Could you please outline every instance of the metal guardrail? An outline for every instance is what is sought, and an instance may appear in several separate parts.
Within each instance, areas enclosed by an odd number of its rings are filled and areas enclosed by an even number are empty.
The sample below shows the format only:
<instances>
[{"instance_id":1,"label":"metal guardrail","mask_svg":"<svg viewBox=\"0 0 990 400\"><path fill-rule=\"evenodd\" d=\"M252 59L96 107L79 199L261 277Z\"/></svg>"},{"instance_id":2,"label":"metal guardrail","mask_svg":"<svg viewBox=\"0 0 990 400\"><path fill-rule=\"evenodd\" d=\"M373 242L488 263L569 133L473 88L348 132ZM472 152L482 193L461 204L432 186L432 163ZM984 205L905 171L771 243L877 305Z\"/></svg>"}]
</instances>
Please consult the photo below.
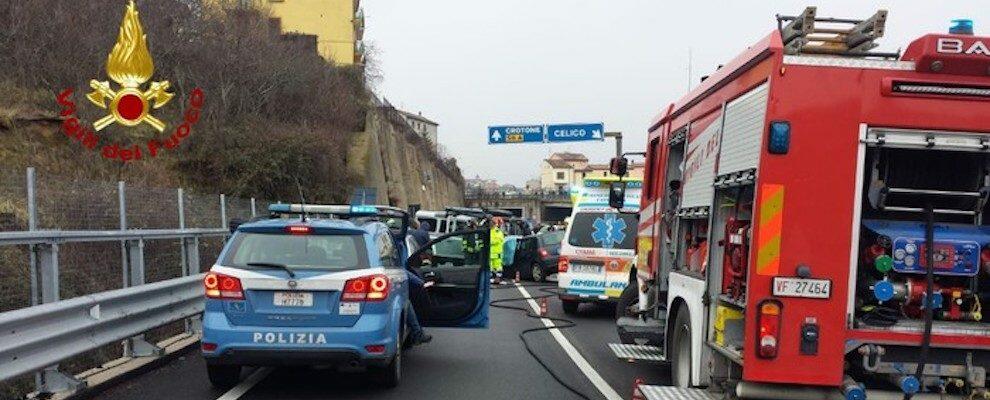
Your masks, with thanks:
<instances>
[{"instance_id":1,"label":"metal guardrail","mask_svg":"<svg viewBox=\"0 0 990 400\"><path fill-rule=\"evenodd\" d=\"M84 387L83 383L59 370L57 363L88 351L125 339L125 356L137 357L160 355L161 349L145 340L142 334L150 329L197 315L203 311L199 243L203 238L228 236L230 230L219 228L187 228L183 229L130 229L95 231L65 231L51 230L0 232L0 246L28 245L32 256L32 268L39 273L39 289L43 304L0 313L0 381L38 370L38 392L74 392ZM106 242L121 242L123 259L124 288L60 300L59 251L61 243ZM182 253L182 277L149 284L145 284L145 241L165 239L180 240ZM188 321L187 330L198 330Z\"/></svg>"},{"instance_id":2,"label":"metal guardrail","mask_svg":"<svg viewBox=\"0 0 990 400\"><path fill-rule=\"evenodd\" d=\"M134 336L161 325L196 315L203 311L203 290L201 284L202 274L198 274L149 284L104 292L12 311L0 314L0 380L43 369L62 360L119 340Z\"/></svg>"},{"instance_id":3,"label":"metal guardrail","mask_svg":"<svg viewBox=\"0 0 990 400\"><path fill-rule=\"evenodd\" d=\"M31 306L0 313L0 382L34 372L36 393L73 394L85 387L85 383L60 369L59 362L123 341L124 358L152 357L162 355L163 349L147 341L144 332L175 322L185 321L185 335L194 334L201 330L201 324L195 316L203 312L202 265L214 260L201 260L201 244L210 238L228 237L228 203L242 205L239 216L256 216L256 199L242 199L228 199L222 193L213 199L220 210L213 221L204 220L197 210L203 203L192 203L181 188L175 190L174 200L177 229L129 229L126 184L118 181L116 203L102 192L87 207L118 208L119 230L56 230L39 228L39 202L34 169L28 168L25 175L24 205L27 217L24 225L10 225L27 230L0 232L0 247L22 246L28 250L30 295L26 300ZM73 260L59 254L80 251L77 243L120 242L119 282L107 282L108 289L62 300L61 284L67 285L70 293L75 292L73 283L59 275L79 266L78 258L60 267L60 261ZM139 189L133 195L138 206L129 211L138 215L146 209L156 209L155 201L167 201L170 189ZM178 265L162 266L163 249L162 242L178 243L177 254L171 254ZM161 268L170 268L175 278L147 284L145 262L152 262L152 279L161 279ZM205 224L210 228L187 228L186 216L201 217L194 223ZM4 199L18 202L18 192L10 190L2 193ZM102 257L99 267L112 270L117 263ZM191 213L184 210L188 200L193 209ZM44 203L52 210L61 205ZM210 201L209 196L200 196L202 200ZM68 209L70 213L86 210ZM97 191L108 189L101 185ZM149 253L146 260L146 243Z\"/></svg>"}]
</instances>

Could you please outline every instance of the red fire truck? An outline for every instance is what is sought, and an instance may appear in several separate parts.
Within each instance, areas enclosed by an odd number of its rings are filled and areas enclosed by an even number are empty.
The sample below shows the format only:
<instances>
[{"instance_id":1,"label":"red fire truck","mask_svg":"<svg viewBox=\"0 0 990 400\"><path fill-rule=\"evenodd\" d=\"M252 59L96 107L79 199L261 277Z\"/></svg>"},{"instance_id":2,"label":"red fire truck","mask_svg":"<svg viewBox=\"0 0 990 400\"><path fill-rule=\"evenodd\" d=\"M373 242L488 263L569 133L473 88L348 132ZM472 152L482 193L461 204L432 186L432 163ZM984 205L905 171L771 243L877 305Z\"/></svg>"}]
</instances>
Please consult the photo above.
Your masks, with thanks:
<instances>
[{"instance_id":1,"label":"red fire truck","mask_svg":"<svg viewBox=\"0 0 990 400\"><path fill-rule=\"evenodd\" d=\"M779 16L777 29L715 72L684 97L664 109L649 128L637 247L637 268L620 303L619 336L630 347L651 350L670 364L673 383L683 388L704 387L740 398L779 399L840 399L935 398L990 399L985 385L990 359L990 324L982 321L981 304L990 300L990 221L985 218L990 192L990 37L973 37L971 20L957 20L948 34L927 34L914 41L901 53L877 53L875 40L884 34L885 10L865 20L820 18L811 6L798 16ZM613 172L621 173L628 160L613 159Z\"/></svg>"}]
</instances>

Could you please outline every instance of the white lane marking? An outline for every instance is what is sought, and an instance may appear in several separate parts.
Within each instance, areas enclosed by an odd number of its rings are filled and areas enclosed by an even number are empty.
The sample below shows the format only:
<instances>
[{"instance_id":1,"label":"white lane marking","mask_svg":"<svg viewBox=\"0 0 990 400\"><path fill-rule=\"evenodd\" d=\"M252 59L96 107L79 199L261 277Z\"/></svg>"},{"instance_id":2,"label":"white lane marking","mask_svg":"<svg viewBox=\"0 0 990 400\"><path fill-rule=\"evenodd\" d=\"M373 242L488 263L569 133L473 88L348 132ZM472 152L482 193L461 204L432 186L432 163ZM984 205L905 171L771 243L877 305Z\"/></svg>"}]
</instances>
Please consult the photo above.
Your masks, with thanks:
<instances>
[{"instance_id":1,"label":"white lane marking","mask_svg":"<svg viewBox=\"0 0 990 400\"><path fill-rule=\"evenodd\" d=\"M581 371L601 393L607 400L623 400L623 397L618 394L597 372L590 364L566 338L550 319L540 318L545 326L552 329L548 330L556 341L575 364ZM537 303L523 286L516 284L517 288L526 299L535 314L539 314L540 307Z\"/></svg>"},{"instance_id":2,"label":"white lane marking","mask_svg":"<svg viewBox=\"0 0 990 400\"><path fill-rule=\"evenodd\" d=\"M216 400L237 400L272 372L272 368L266 368L260 368L250 375L242 382L225 393Z\"/></svg>"}]
</instances>

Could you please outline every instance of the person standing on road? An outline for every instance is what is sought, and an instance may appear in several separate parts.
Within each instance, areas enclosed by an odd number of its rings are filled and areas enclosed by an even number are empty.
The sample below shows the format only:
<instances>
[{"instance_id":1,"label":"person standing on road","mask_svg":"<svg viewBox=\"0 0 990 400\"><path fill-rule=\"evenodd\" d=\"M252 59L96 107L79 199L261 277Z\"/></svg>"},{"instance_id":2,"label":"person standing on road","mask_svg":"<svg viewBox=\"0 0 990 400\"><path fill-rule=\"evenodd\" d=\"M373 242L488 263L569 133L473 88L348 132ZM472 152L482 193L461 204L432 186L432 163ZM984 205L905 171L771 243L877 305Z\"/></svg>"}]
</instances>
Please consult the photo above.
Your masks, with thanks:
<instances>
[{"instance_id":1,"label":"person standing on road","mask_svg":"<svg viewBox=\"0 0 990 400\"><path fill-rule=\"evenodd\" d=\"M479 238L477 233L466 233L461 237L462 251L465 258L465 264L470 265L481 264L480 253L484 242ZM470 231L475 231L479 229L475 221L470 221L467 230Z\"/></svg>"},{"instance_id":2,"label":"person standing on road","mask_svg":"<svg viewBox=\"0 0 990 400\"><path fill-rule=\"evenodd\" d=\"M409 253L412 253L421 248L429 243L430 239L428 231L429 227L428 223L425 222L421 224L417 219L410 219L409 225L410 229L408 233L414 240L416 247L409 249ZM426 224L426 228L422 226Z\"/></svg>"},{"instance_id":3,"label":"person standing on road","mask_svg":"<svg viewBox=\"0 0 990 400\"><path fill-rule=\"evenodd\" d=\"M415 311L411 303L406 307L405 322L409 329L409 345L416 345L428 343L432 340L432 336L426 333L421 326ZM422 278L411 268L407 265L406 270L410 285L409 290L410 298L417 298L422 299L427 296L426 291L429 287L433 285L433 281L426 281Z\"/></svg>"},{"instance_id":4,"label":"person standing on road","mask_svg":"<svg viewBox=\"0 0 990 400\"><path fill-rule=\"evenodd\" d=\"M518 266L514 265L516 249L518 245L518 240L522 240L522 236L506 236L504 241L501 260L502 258L503 275L510 279L512 279L519 274Z\"/></svg>"},{"instance_id":5,"label":"person standing on road","mask_svg":"<svg viewBox=\"0 0 990 400\"><path fill-rule=\"evenodd\" d=\"M505 236L500 227L502 224L502 219L499 217L495 217L492 221L490 231L490 244L489 253L490 269L494 276L493 283L502 284L502 274L503 266L502 259Z\"/></svg>"}]
</instances>

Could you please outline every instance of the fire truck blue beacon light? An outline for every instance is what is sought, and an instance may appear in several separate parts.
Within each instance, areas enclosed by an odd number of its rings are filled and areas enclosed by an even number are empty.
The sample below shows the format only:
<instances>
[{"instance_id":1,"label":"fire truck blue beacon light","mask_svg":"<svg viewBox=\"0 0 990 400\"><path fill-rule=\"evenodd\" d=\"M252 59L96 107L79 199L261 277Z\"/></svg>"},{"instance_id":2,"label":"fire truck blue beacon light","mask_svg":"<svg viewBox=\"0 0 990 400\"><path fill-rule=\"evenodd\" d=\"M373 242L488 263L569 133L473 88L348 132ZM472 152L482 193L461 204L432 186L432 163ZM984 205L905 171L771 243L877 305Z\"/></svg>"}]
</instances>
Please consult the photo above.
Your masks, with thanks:
<instances>
[{"instance_id":1,"label":"fire truck blue beacon light","mask_svg":"<svg viewBox=\"0 0 990 400\"><path fill-rule=\"evenodd\" d=\"M772 154L787 154L789 150L791 129L789 121L772 121L769 128L768 151Z\"/></svg>"},{"instance_id":2,"label":"fire truck blue beacon light","mask_svg":"<svg viewBox=\"0 0 990 400\"><path fill-rule=\"evenodd\" d=\"M949 30L949 34L974 35L974 25L972 19L956 19L952 20L952 24Z\"/></svg>"}]
</instances>

